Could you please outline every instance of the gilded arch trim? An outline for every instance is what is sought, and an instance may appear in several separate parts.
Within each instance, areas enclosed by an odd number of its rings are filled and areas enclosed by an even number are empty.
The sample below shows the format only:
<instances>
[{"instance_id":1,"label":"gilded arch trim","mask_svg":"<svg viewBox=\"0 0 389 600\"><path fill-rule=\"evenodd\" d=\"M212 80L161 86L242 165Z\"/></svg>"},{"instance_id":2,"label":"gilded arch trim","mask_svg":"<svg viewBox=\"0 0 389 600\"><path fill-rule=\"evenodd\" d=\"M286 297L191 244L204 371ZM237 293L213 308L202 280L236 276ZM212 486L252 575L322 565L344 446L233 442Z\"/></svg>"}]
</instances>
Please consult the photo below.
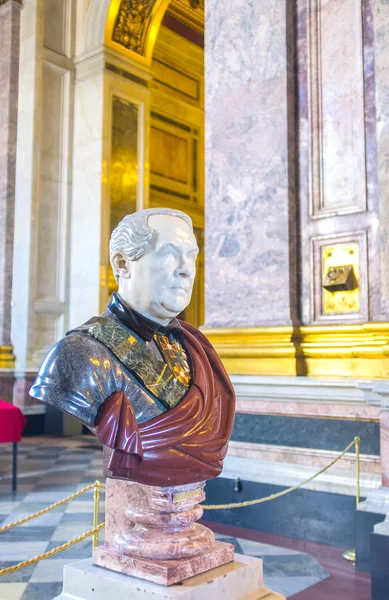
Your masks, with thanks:
<instances>
[{"instance_id":1,"label":"gilded arch trim","mask_svg":"<svg viewBox=\"0 0 389 600\"><path fill-rule=\"evenodd\" d=\"M111 0L108 12L105 31L105 45L127 56L147 65L151 64L153 51L161 22L169 4L170 0Z\"/></svg>"}]
</instances>

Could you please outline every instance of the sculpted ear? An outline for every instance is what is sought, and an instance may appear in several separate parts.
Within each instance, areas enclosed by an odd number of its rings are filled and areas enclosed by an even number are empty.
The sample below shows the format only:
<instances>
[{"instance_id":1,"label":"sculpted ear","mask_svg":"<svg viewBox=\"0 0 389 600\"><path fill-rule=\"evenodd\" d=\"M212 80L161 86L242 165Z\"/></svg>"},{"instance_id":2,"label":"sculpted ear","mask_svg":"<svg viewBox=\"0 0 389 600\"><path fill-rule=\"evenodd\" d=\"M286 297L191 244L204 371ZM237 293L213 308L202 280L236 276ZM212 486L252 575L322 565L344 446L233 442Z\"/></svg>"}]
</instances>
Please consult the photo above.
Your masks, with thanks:
<instances>
[{"instance_id":1,"label":"sculpted ear","mask_svg":"<svg viewBox=\"0 0 389 600\"><path fill-rule=\"evenodd\" d=\"M131 278L131 262L125 257L123 253L119 252L114 253L111 258L111 263L113 270L115 278L118 279L119 277L124 278Z\"/></svg>"}]
</instances>

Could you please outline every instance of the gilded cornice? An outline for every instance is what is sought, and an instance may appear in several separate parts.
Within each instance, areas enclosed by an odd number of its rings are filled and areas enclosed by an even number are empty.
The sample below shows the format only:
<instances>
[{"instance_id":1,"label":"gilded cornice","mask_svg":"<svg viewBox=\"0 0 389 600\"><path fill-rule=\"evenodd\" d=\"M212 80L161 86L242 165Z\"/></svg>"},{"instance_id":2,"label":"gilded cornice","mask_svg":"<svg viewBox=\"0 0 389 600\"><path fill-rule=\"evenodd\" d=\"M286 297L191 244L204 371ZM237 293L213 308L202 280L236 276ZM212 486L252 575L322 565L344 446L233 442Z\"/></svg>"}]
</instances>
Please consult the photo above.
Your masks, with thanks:
<instances>
[{"instance_id":1,"label":"gilded cornice","mask_svg":"<svg viewBox=\"0 0 389 600\"><path fill-rule=\"evenodd\" d=\"M323 377L389 378L389 323L366 323L361 325L331 326L272 327L239 329L209 329L203 331L215 347L230 374L243 375L305 375Z\"/></svg>"},{"instance_id":2,"label":"gilded cornice","mask_svg":"<svg viewBox=\"0 0 389 600\"><path fill-rule=\"evenodd\" d=\"M204 33L204 0L171 0L167 10L169 14L189 27L197 32Z\"/></svg>"}]
</instances>

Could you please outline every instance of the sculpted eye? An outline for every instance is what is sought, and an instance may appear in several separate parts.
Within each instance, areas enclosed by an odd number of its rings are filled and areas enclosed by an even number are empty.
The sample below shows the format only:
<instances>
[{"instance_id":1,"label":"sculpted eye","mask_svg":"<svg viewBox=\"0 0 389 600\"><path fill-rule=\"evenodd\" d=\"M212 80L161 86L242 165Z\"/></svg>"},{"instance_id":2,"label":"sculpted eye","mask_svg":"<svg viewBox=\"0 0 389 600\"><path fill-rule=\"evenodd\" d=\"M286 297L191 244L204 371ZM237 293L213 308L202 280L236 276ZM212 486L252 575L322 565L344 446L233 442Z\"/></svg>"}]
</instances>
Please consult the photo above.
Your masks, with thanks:
<instances>
[{"instance_id":1,"label":"sculpted eye","mask_svg":"<svg viewBox=\"0 0 389 600\"><path fill-rule=\"evenodd\" d=\"M174 257L176 254L174 248L173 248L169 246L162 249L159 254L163 257Z\"/></svg>"}]
</instances>

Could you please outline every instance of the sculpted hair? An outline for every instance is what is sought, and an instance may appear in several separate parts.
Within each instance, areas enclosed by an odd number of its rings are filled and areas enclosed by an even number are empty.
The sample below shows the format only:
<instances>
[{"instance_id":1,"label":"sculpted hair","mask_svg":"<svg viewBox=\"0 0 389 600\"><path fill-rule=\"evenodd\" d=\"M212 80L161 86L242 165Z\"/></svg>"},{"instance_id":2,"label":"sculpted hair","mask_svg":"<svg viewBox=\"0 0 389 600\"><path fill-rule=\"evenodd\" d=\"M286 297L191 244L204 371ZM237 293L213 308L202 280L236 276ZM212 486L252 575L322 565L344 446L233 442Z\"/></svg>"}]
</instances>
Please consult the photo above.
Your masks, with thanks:
<instances>
[{"instance_id":1,"label":"sculpted hair","mask_svg":"<svg viewBox=\"0 0 389 600\"><path fill-rule=\"evenodd\" d=\"M168 215L180 218L187 222L193 230L193 225L190 217L182 211L165 208L152 208L140 210L123 218L114 230L111 235L109 247L111 264L113 269L114 275L117 279L116 267L112 264L112 257L119 252L123 254L128 260L133 261L138 260L144 253L152 238L153 230L148 224L148 218L153 215Z\"/></svg>"}]
</instances>

